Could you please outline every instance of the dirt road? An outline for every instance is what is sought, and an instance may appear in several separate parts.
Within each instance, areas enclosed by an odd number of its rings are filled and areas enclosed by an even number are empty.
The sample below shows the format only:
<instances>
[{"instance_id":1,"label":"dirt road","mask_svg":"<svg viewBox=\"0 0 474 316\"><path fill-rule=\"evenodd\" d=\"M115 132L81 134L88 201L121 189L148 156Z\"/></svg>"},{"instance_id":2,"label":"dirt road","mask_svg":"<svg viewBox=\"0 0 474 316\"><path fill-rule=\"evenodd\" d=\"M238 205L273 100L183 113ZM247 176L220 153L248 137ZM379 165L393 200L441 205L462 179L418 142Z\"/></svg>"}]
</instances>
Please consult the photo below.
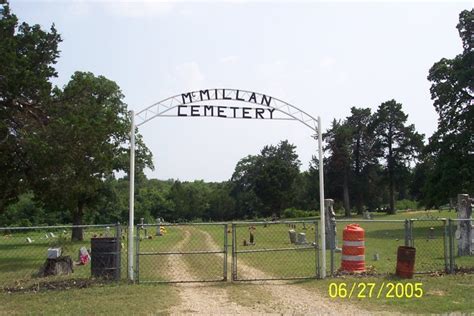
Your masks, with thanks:
<instances>
[{"instance_id":1,"label":"dirt road","mask_svg":"<svg viewBox=\"0 0 474 316\"><path fill-rule=\"evenodd\" d=\"M334 302L322 296L319 292L306 290L290 281L265 281L246 285L253 293L257 293L266 299L254 301L249 307L248 301L241 305L241 299L236 299L229 294L236 290L228 288L236 285L231 284L224 286L217 286L212 284L194 283L183 283L175 285L179 288L181 303L169 311L173 314L214 314L218 315L225 314L244 314L248 315L267 314L314 314L349 314L356 309L358 314L369 313L358 308L353 310L347 303ZM183 259L173 263L174 269L170 271L170 277L177 279L193 279L193 274ZM248 276L255 275L262 276L266 273L239 261L239 272L243 273ZM216 250L220 249L209 233L199 229L198 233L203 234L207 250ZM181 249L190 239L191 235L189 228L184 227L183 231L185 235L184 239L177 245L177 249ZM228 255L229 265L231 259ZM223 254L215 254L221 256Z\"/></svg>"}]
</instances>

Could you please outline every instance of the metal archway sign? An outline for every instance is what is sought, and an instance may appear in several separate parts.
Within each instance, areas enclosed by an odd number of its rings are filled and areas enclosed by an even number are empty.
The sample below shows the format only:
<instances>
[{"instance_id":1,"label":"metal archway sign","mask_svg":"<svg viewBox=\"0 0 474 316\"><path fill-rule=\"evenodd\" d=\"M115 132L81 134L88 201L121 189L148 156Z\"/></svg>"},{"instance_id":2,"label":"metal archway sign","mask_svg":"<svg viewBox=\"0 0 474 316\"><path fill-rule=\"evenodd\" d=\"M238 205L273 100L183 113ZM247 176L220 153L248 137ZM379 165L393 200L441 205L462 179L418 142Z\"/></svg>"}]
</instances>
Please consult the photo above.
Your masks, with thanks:
<instances>
[{"instance_id":1,"label":"metal archway sign","mask_svg":"<svg viewBox=\"0 0 474 316\"><path fill-rule=\"evenodd\" d=\"M264 94L246 90L219 88L214 88L183 93L168 98L154 104L136 113L131 110L130 155L130 172L129 177L130 185L129 200L128 273L130 280L134 281L134 245L133 241L134 235L134 192L135 170L135 128L140 126L157 117L181 117L185 118L210 117L225 119L249 119L272 120L290 120L297 121L308 127L317 134L312 136L318 140L320 195L321 258L320 275L324 279L326 271L326 251L324 197L323 157L321 117L315 118L302 110L282 100ZM236 103L244 103L248 106L235 106ZM225 106L221 103L230 103Z\"/></svg>"}]
</instances>

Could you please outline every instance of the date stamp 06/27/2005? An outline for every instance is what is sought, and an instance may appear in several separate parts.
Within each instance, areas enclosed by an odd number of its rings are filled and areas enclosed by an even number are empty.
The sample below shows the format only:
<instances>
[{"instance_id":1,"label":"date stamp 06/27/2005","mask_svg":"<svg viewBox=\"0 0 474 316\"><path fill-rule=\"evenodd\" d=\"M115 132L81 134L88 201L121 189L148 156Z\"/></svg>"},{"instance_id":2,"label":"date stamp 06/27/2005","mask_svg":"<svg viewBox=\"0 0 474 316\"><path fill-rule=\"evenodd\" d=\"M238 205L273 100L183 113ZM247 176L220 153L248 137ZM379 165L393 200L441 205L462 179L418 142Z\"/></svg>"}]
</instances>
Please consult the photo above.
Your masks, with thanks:
<instances>
[{"instance_id":1,"label":"date stamp 06/27/2005","mask_svg":"<svg viewBox=\"0 0 474 316\"><path fill-rule=\"evenodd\" d=\"M372 282L357 282L351 283L341 282L339 283L333 282L329 284L328 293L331 298L341 298L345 299L356 298L362 299L371 298L386 299L419 298L423 297L423 284L420 282L411 283L411 282L404 283L400 282L384 282L380 283Z\"/></svg>"}]
</instances>

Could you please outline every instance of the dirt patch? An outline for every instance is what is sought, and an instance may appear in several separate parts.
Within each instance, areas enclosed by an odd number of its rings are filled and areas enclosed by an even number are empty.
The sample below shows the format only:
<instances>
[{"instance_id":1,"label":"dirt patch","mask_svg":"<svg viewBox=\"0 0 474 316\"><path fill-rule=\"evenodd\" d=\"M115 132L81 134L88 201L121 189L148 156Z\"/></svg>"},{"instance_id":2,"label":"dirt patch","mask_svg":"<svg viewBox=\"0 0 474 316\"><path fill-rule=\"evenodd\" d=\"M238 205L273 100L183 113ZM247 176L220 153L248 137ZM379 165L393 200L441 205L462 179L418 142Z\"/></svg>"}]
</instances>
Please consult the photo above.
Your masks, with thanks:
<instances>
[{"instance_id":1,"label":"dirt patch","mask_svg":"<svg viewBox=\"0 0 474 316\"><path fill-rule=\"evenodd\" d=\"M9 293L26 293L30 292L51 291L60 291L74 289L78 289L87 288L92 286L103 285L106 283L101 280L89 279L70 279L66 280L56 281L34 283L34 284L23 285L20 283L16 285L11 287L7 287L3 288L3 291Z\"/></svg>"},{"instance_id":2,"label":"dirt patch","mask_svg":"<svg viewBox=\"0 0 474 316\"><path fill-rule=\"evenodd\" d=\"M257 281L248 286L254 286L253 290L259 292L265 292L269 294L272 299L255 303L252 307L253 313L299 314L347 314L352 306L347 303L342 304L331 301L316 290L310 291L294 284L294 281ZM239 271L250 277L255 276L272 278L269 274L239 261ZM211 235L207 232L201 231L205 236L206 245L211 249L219 248L218 247ZM369 312L357 308L351 310L357 310L358 314L365 314ZM228 258L230 263L230 255Z\"/></svg>"},{"instance_id":3,"label":"dirt patch","mask_svg":"<svg viewBox=\"0 0 474 316\"><path fill-rule=\"evenodd\" d=\"M180 283L175 285L179 290L180 304L173 307L170 311L171 314L185 314L189 313L198 314L205 314L207 315L214 314L218 315L223 314L251 314L256 312L253 310L235 303L230 298L226 290L220 286L198 283ZM172 280L193 280L193 274L187 266L184 260L178 260L173 263L173 269L170 270L169 277ZM191 233L183 227L184 237L180 242L176 244L176 250L182 250L183 246L188 243L191 237Z\"/></svg>"}]
</instances>

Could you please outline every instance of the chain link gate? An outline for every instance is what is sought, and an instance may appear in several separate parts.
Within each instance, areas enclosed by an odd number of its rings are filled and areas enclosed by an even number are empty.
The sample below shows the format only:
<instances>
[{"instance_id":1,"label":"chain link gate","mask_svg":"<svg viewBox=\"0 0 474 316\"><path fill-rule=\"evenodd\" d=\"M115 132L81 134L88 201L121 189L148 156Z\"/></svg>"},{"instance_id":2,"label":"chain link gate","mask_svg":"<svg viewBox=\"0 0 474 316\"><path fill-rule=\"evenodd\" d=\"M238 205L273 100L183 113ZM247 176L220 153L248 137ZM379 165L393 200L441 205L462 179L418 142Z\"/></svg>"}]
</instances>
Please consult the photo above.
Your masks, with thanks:
<instances>
[{"instance_id":1,"label":"chain link gate","mask_svg":"<svg viewBox=\"0 0 474 316\"><path fill-rule=\"evenodd\" d=\"M302 279L315 278L319 277L319 238L318 223L314 221L273 221L271 222L244 222L232 224L232 281L239 281Z\"/></svg>"},{"instance_id":2,"label":"chain link gate","mask_svg":"<svg viewBox=\"0 0 474 316\"><path fill-rule=\"evenodd\" d=\"M141 283L162 283L185 282L214 282L227 280L227 261L228 225L224 223L163 223L159 224L149 224L137 225L135 243L136 241L136 282Z\"/></svg>"}]
</instances>

